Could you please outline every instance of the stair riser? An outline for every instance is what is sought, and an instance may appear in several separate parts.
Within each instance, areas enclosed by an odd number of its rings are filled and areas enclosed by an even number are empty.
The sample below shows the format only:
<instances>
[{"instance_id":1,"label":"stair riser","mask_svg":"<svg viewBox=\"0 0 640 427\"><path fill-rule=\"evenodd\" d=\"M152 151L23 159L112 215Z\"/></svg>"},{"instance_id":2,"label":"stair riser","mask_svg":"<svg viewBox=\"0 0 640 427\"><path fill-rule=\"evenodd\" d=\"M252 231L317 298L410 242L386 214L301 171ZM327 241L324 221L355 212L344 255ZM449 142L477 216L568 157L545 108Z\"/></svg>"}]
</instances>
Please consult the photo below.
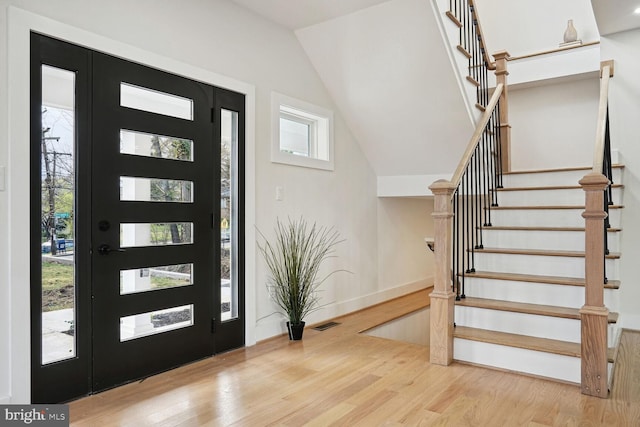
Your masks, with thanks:
<instances>
[{"instance_id":1,"label":"stair riser","mask_svg":"<svg viewBox=\"0 0 640 427\"><path fill-rule=\"evenodd\" d=\"M569 319L496 310L460 306L456 305L455 310L455 325L509 333L580 343L580 321L576 319Z\"/></svg>"},{"instance_id":2,"label":"stair riser","mask_svg":"<svg viewBox=\"0 0 640 427\"><path fill-rule=\"evenodd\" d=\"M558 227L585 227L585 221L581 215L585 209L555 209L551 210L539 209L526 210L520 209L515 210L491 210L491 223L494 225L505 226ZM620 209L611 209L609 214L611 226L616 227L620 225Z\"/></svg>"},{"instance_id":3,"label":"stair riser","mask_svg":"<svg viewBox=\"0 0 640 427\"><path fill-rule=\"evenodd\" d=\"M545 377L576 383L580 383L581 377L581 366L579 358L517 348L475 341L454 338L454 359L467 362Z\"/></svg>"},{"instance_id":4,"label":"stair riser","mask_svg":"<svg viewBox=\"0 0 640 427\"><path fill-rule=\"evenodd\" d=\"M511 206L534 205L548 206L561 205L584 205L585 201L585 192L581 189L567 189L563 190L525 190L503 191L498 191L498 202L500 206ZM612 192L612 197L615 204L620 205L622 202L622 188L614 188Z\"/></svg>"},{"instance_id":5,"label":"stair riser","mask_svg":"<svg viewBox=\"0 0 640 427\"><path fill-rule=\"evenodd\" d=\"M545 186L558 186L579 185L579 181L590 171L584 170L572 171L526 174L503 175L503 186L506 187ZM613 182L617 184L622 184L622 169L618 168L613 168Z\"/></svg>"},{"instance_id":6,"label":"stair riser","mask_svg":"<svg viewBox=\"0 0 640 427\"><path fill-rule=\"evenodd\" d=\"M484 228L483 243L485 247L498 248L529 249L566 250L575 251L585 251L585 244L584 231L550 231L518 230L492 230L490 227ZM608 239L610 251L617 252L619 247L619 233L615 232L608 232Z\"/></svg>"},{"instance_id":7,"label":"stair riser","mask_svg":"<svg viewBox=\"0 0 640 427\"><path fill-rule=\"evenodd\" d=\"M585 296L585 288L581 286L555 285L550 284L521 282L468 277L465 277L465 296L544 305L561 306L580 309L584 304ZM617 296L619 291L611 289L604 289L604 295L605 305L612 311L617 311L619 304Z\"/></svg>"},{"instance_id":8,"label":"stair riser","mask_svg":"<svg viewBox=\"0 0 640 427\"><path fill-rule=\"evenodd\" d=\"M526 274L543 274L547 276L574 277L584 277L585 273L584 258L574 257L539 256L485 253L476 253L475 258L475 268L479 271L487 271ZM610 279L618 279L617 260L607 259L606 264L607 277Z\"/></svg>"}]
</instances>

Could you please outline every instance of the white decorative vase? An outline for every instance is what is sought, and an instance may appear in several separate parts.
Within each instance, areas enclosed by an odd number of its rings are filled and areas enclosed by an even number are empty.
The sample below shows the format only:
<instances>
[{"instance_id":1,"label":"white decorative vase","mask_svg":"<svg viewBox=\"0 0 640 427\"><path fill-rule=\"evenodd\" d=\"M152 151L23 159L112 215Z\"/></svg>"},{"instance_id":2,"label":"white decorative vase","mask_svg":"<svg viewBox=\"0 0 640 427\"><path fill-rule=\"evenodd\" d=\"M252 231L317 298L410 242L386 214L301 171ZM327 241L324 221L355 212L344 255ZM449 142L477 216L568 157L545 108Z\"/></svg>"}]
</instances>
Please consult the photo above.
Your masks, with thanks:
<instances>
[{"instance_id":1,"label":"white decorative vase","mask_svg":"<svg viewBox=\"0 0 640 427\"><path fill-rule=\"evenodd\" d=\"M575 42L577 39L577 31L573 25L573 21L571 18L568 22L567 27L564 33L564 42L566 43Z\"/></svg>"}]
</instances>

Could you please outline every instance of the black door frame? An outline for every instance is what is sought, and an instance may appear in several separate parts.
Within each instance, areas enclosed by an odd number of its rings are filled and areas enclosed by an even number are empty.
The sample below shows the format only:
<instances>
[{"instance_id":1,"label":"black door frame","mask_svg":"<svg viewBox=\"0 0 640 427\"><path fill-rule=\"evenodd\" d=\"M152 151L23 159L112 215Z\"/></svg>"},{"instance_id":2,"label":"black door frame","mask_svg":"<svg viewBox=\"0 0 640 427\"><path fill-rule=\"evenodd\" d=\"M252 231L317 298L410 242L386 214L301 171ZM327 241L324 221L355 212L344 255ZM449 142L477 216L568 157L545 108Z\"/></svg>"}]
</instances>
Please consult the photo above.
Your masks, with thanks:
<instances>
[{"instance_id":1,"label":"black door frame","mask_svg":"<svg viewBox=\"0 0 640 427\"><path fill-rule=\"evenodd\" d=\"M30 237L31 289L31 388L32 402L43 402L48 403L66 401L92 392L91 360L92 354L90 317L92 293L86 285L84 289L77 284L91 282L91 213L90 204L78 205L76 209L76 263L85 265L83 269L76 269L76 358L44 366L40 364L41 344L41 291L40 212L41 204L40 191L40 154L38 141L41 136L41 65L44 64L76 72L76 141L90 141L91 129L91 110L92 62L90 50L31 32L31 68L30 86L31 90L30 127L32 146L30 158L30 220L32 233ZM219 88L215 88L214 117L219 117L220 108L240 112L238 171L239 185L237 202L239 206L239 232L236 241L238 245L239 314L242 321L235 324L234 332L240 339L235 339L235 347L243 346L245 334L245 282L244 188L245 172L244 166L245 110L245 95ZM76 198L91 199L90 173L91 157L91 143L83 145L76 143ZM223 330L225 326L216 315L217 320L211 325L216 332L214 353L226 351L216 343L225 341ZM214 289L219 287L219 269L214 270ZM220 221L213 221L213 231L219 236ZM214 256L219 256L220 247L214 244ZM213 209L214 217L219 217L219 210ZM219 121L215 121L215 130L219 132ZM219 179L219 170L215 174Z\"/></svg>"}]
</instances>

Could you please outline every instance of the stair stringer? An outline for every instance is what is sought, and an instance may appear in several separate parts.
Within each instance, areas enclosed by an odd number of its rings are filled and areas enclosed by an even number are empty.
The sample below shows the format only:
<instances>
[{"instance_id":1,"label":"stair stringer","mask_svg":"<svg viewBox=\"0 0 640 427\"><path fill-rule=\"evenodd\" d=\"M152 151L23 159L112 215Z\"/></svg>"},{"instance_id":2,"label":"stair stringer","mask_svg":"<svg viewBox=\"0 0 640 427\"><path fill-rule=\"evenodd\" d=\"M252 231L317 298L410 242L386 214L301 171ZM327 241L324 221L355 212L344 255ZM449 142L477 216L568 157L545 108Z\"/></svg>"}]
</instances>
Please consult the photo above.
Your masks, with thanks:
<instances>
[{"instance_id":1,"label":"stair stringer","mask_svg":"<svg viewBox=\"0 0 640 427\"><path fill-rule=\"evenodd\" d=\"M456 49L459 42L458 27L447 17L448 5L448 0L431 0L431 4L438 27L440 33L456 79L461 95L464 100L465 107L471 122L474 126L480 119L482 112L475 107L476 101L476 90L474 86L467 81L468 71L468 59Z\"/></svg>"}]
</instances>

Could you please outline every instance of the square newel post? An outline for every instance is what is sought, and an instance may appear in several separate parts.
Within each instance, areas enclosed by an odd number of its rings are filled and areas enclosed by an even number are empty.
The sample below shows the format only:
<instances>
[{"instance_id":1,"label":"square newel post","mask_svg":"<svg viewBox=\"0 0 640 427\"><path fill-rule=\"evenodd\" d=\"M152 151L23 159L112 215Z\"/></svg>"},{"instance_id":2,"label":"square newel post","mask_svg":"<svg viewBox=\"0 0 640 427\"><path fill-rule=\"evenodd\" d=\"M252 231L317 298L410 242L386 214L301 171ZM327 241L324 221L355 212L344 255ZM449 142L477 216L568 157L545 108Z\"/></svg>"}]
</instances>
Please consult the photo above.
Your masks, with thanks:
<instances>
[{"instance_id":1,"label":"square newel post","mask_svg":"<svg viewBox=\"0 0 640 427\"><path fill-rule=\"evenodd\" d=\"M607 215L604 210L604 192L610 182L604 175L597 173L589 173L579 182L585 192L585 210L582 215L585 220L585 305L580 309L581 321L581 388L583 394L604 398L608 397L608 360L607 355L608 345L607 332L609 311L604 305L605 250L604 245L604 220Z\"/></svg>"},{"instance_id":2,"label":"square newel post","mask_svg":"<svg viewBox=\"0 0 640 427\"><path fill-rule=\"evenodd\" d=\"M430 363L440 365L449 365L453 359L453 345L454 305L455 295L452 289L452 240L452 195L455 189L454 185L450 181L440 180L435 182L429 187L435 197L434 204L434 211L432 215L434 219L434 252L435 260L434 289L430 296L431 305L430 314Z\"/></svg>"},{"instance_id":3,"label":"square newel post","mask_svg":"<svg viewBox=\"0 0 640 427\"><path fill-rule=\"evenodd\" d=\"M511 55L507 51L503 50L493 54L496 65L495 76L496 74L496 84L502 83L504 86L499 102L500 114L500 139L502 163L502 172L509 172L511 169L510 143L511 137L511 127L509 123L508 104L508 92L507 77L509 73L507 70L507 62Z\"/></svg>"}]
</instances>

